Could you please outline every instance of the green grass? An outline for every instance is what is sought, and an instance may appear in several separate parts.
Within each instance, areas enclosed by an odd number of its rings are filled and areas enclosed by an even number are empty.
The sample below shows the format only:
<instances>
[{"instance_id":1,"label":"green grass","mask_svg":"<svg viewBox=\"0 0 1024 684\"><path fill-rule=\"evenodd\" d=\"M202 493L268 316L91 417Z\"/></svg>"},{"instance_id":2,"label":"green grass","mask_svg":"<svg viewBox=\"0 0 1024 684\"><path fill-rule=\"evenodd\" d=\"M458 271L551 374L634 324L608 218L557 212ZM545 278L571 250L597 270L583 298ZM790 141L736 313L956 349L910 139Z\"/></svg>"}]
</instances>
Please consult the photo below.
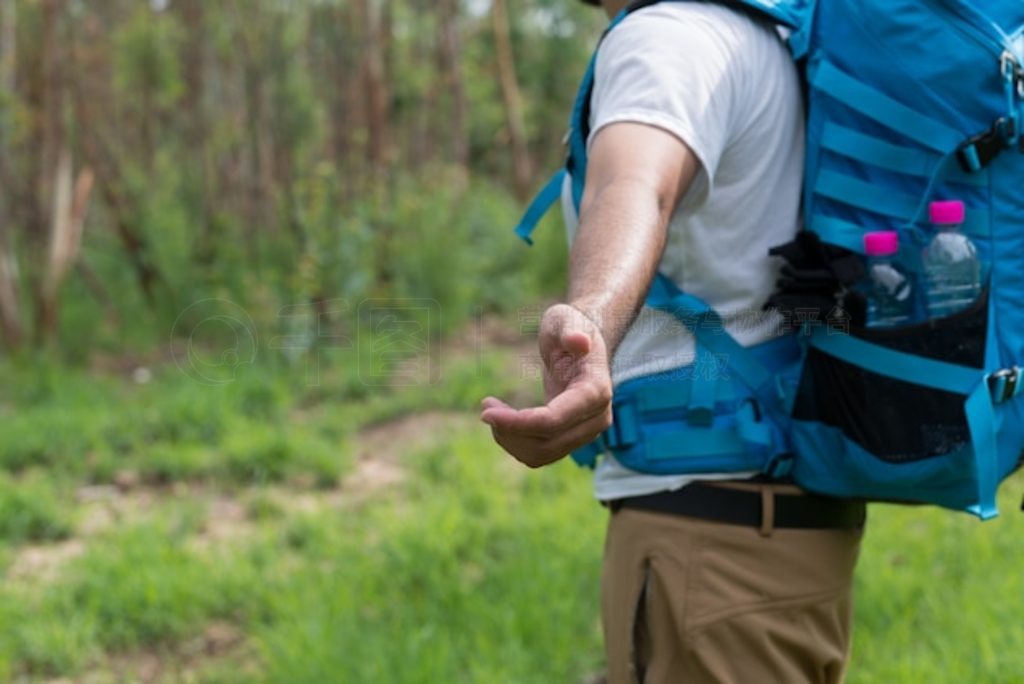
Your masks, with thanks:
<instances>
[{"instance_id":1,"label":"green grass","mask_svg":"<svg viewBox=\"0 0 1024 684\"><path fill-rule=\"evenodd\" d=\"M59 541L70 536L72 532L72 523L65 501L70 488L39 470L34 470L17 479L0 472L0 538L14 543Z\"/></svg>"},{"instance_id":2,"label":"green grass","mask_svg":"<svg viewBox=\"0 0 1024 684\"><path fill-rule=\"evenodd\" d=\"M530 477L508 470L480 430L457 436L443 448L415 457L416 482L401 499L365 511L362 518L307 522L303 527L301 549L323 560L304 569L273 602L277 618L259 631L270 681L503 682L569 681L598 666L599 636L593 599L597 592L601 537L600 512L589 498L587 482L566 466L548 475L557 485L537 488ZM581 529L565 524L572 519L581 522Z\"/></svg>"},{"instance_id":3,"label":"green grass","mask_svg":"<svg viewBox=\"0 0 1024 684\"><path fill-rule=\"evenodd\" d=\"M1024 679L1024 623L1020 619L1020 598L1024 593L1024 575L1019 571L1020 541L1024 533L1024 515L1019 511L1024 490L1024 476L1018 474L1004 486L1001 496L1001 517L984 524L971 517L927 508L875 506L870 514L869 529L857 573L855 653L850 682L1010 682Z\"/></svg>"},{"instance_id":4,"label":"green grass","mask_svg":"<svg viewBox=\"0 0 1024 684\"><path fill-rule=\"evenodd\" d=\"M455 359L436 386L357 393L346 385L350 367L329 368L319 386L307 387L287 367L257 366L231 386L200 386L170 369L158 369L150 385L50 368L0 367L10 398L0 399L0 570L11 579L0 584L0 681L42 682L58 678L131 681L133 659L151 653L167 666L163 681L270 683L373 682L574 683L601 669L598 587L605 517L591 497L589 477L568 463L538 473L515 467L471 418L477 400L489 392L506 393L519 385L506 354L496 352L481 359ZM1002 517L989 523L935 509L874 506L857 573L855 646L849 682L1011 682L1024 677L1024 624L1018 619L1023 580L1018 565L1024 518L1017 510L1024 488L1020 475L1003 487ZM394 457L406 474L402 484L364 498L337 485L352 468L361 427L425 410L460 410L467 420L396 446ZM45 572L10 575L27 549L59 551L76 538L83 546ZM203 634L214 624L232 625L242 636L240 645L211 654L202 645ZM81 497L83 486L100 494Z\"/></svg>"}]
</instances>

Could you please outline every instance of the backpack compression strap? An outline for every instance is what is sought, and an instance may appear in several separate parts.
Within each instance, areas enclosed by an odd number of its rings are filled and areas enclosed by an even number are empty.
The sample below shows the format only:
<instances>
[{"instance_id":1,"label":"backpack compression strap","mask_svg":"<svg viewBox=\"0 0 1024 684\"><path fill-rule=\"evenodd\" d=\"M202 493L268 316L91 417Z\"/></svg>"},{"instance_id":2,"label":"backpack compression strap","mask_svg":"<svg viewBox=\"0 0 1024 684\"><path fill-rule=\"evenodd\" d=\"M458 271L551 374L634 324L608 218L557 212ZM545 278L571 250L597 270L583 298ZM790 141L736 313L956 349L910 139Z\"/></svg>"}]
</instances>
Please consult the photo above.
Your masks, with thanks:
<instances>
[{"instance_id":1,"label":"backpack compression strap","mask_svg":"<svg viewBox=\"0 0 1024 684\"><path fill-rule=\"evenodd\" d=\"M763 349L760 357L741 345L726 331L719 315L699 298L682 292L670 279L658 273L652 284L645 305L672 314L695 338L694 372L671 389L659 387L657 397L638 397L636 391L625 391L621 397L617 387L614 424L594 442L574 452L571 457L581 466L594 467L598 456L609 449L627 448L638 441L644 406L654 402L662 412L668 408L682 417L691 428L650 442L647 447L653 459L720 457L735 467L738 454L744 453L745 469L758 469L775 478L787 476L793 466L781 434L788 433L789 417L785 409L785 398L777 381L777 372L793 360L797 344L779 346L766 355ZM756 399L756 408L747 401L739 410L729 409L736 419L736 427L715 427L716 406L724 390L719 386L719 360L726 360L724 367L746 390L743 395ZM767 422L758 417L763 413L771 420Z\"/></svg>"}]
</instances>

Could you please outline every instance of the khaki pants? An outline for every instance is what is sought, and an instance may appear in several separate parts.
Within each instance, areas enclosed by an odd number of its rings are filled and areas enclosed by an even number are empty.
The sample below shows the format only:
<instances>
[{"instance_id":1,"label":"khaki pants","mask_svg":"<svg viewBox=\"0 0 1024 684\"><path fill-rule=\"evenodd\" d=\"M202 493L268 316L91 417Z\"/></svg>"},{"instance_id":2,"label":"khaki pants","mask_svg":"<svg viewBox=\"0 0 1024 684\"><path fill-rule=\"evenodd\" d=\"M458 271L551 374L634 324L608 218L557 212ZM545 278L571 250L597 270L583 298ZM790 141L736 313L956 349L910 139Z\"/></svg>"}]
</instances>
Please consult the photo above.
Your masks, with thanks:
<instances>
[{"instance_id":1,"label":"khaki pants","mask_svg":"<svg viewBox=\"0 0 1024 684\"><path fill-rule=\"evenodd\" d=\"M843 681L850 644L852 576L863 530L835 530L757 529L625 508L611 515L606 543L603 579L603 620L609 671L608 684L701 684L705 683L770 684L836 683Z\"/></svg>"}]
</instances>

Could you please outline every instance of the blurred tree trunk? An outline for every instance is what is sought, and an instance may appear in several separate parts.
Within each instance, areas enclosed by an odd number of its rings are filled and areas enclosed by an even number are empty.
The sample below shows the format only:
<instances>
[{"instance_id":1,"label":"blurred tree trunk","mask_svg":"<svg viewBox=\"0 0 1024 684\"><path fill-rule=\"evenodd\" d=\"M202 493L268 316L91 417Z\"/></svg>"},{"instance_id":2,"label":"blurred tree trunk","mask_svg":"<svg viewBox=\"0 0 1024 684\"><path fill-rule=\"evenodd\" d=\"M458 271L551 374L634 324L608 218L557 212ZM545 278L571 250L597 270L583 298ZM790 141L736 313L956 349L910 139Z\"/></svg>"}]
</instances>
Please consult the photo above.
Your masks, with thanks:
<instances>
[{"instance_id":1,"label":"blurred tree trunk","mask_svg":"<svg viewBox=\"0 0 1024 684\"><path fill-rule=\"evenodd\" d=\"M57 333L59 292L71 268L78 259L86 216L94 180L92 170L86 169L79 174L77 181L73 181L73 170L70 150L66 149L61 153L54 179L54 197L47 257L37 300L36 327L38 341L45 344L54 341Z\"/></svg>"},{"instance_id":2,"label":"blurred tree trunk","mask_svg":"<svg viewBox=\"0 0 1024 684\"><path fill-rule=\"evenodd\" d=\"M506 114L506 120L513 158L515 190L520 199L527 199L532 181L532 163L526 137L521 95L516 74L511 42L508 15L505 0L493 0L491 15L496 50L498 78Z\"/></svg>"},{"instance_id":3,"label":"blurred tree trunk","mask_svg":"<svg viewBox=\"0 0 1024 684\"><path fill-rule=\"evenodd\" d=\"M389 165L390 154L389 109L389 96L385 70L385 62L381 41L381 19L369 0L356 0L355 7L361 31L363 48L362 53L363 58L361 71L366 109L367 140L366 159L374 176L381 178Z\"/></svg>"},{"instance_id":4,"label":"blurred tree trunk","mask_svg":"<svg viewBox=\"0 0 1024 684\"><path fill-rule=\"evenodd\" d=\"M151 250L148 242L137 226L141 212L138 199L134 197L125 178L124 166L131 162L117 147L119 118L115 106L116 95L111 89L109 49L103 49L105 21L80 21L76 36L74 58L70 64L73 76L69 81L75 122L79 129L89 133L79 137L83 157L95 171L97 192L108 211L116 234L135 275L144 300L151 308L156 304L156 285L166 282L150 256Z\"/></svg>"},{"instance_id":5,"label":"blurred tree trunk","mask_svg":"<svg viewBox=\"0 0 1024 684\"><path fill-rule=\"evenodd\" d=\"M62 53L59 31L59 24L65 0L40 0L43 11L42 54L42 75L40 113L42 121L38 150L40 155L37 170L37 200L39 208L38 215L41 220L33 229L37 243L41 243L46 230L52 221L52 207L59 156L64 145L64 101Z\"/></svg>"},{"instance_id":6,"label":"blurred tree trunk","mask_svg":"<svg viewBox=\"0 0 1024 684\"><path fill-rule=\"evenodd\" d=\"M13 232L13 209L9 203L14 201L10 193L0 192L0 329L5 345L10 349L16 349L21 346L23 335L19 307L18 271L12 236ZM11 142L8 137L11 116L9 112L16 95L16 79L17 59L16 44L17 22L16 0L0 0L0 98L8 100L0 109L0 188L11 188L11 172L7 160L10 154Z\"/></svg>"},{"instance_id":7,"label":"blurred tree trunk","mask_svg":"<svg viewBox=\"0 0 1024 684\"><path fill-rule=\"evenodd\" d=\"M196 192L195 197L199 219L199 233L195 248L195 257L200 264L209 265L216 256L217 243L212 216L210 197L217 193L208 186L214 176L210 171L209 132L209 113L206 107L206 54L209 37L206 28L206 17L204 11L204 0L179 0L171 6L178 8L187 39L183 41L181 55L184 90L182 105L187 149L193 150L195 155L191 160L196 177L193 181Z\"/></svg>"},{"instance_id":8,"label":"blurred tree trunk","mask_svg":"<svg viewBox=\"0 0 1024 684\"><path fill-rule=\"evenodd\" d=\"M93 171L85 169L75 182L69 136L66 130L67 83L66 56L70 48L62 37L61 24L67 0L42 0L43 15L41 104L40 111L42 122L36 194L37 216L44 218L45 224L34 226L35 235L33 293L35 308L34 333L36 342L42 345L53 341L57 332L59 293L62 285L78 256L87 208L93 185Z\"/></svg>"},{"instance_id":9,"label":"blurred tree trunk","mask_svg":"<svg viewBox=\"0 0 1024 684\"><path fill-rule=\"evenodd\" d=\"M46 315L45 284L47 264L46 247L56 214L54 206L58 201L58 189L59 157L65 146L64 118L63 55L60 26L65 0L41 0L42 23L40 41L40 68L35 89L37 96L36 124L32 144L36 151L35 184L32 201L31 218L28 224L26 245L30 263L28 279L35 316L33 333L36 344L41 344L45 338L43 322Z\"/></svg>"},{"instance_id":10,"label":"blurred tree trunk","mask_svg":"<svg viewBox=\"0 0 1024 684\"><path fill-rule=\"evenodd\" d=\"M439 52L441 71L445 88L452 98L450 124L451 150L453 162L466 170L469 162L469 144L467 130L467 101L461 69L461 45L459 27L459 9L458 0L439 0L440 16L440 29Z\"/></svg>"},{"instance_id":11,"label":"blurred tree trunk","mask_svg":"<svg viewBox=\"0 0 1024 684\"><path fill-rule=\"evenodd\" d=\"M418 170L435 158L435 144L436 132L433 128L442 121L437 115L437 89L434 84L421 82L415 98L417 102L411 117L411 165L414 170ZM413 31L411 55L411 62L415 65L428 64L430 52L429 41L430 32L426 30ZM427 27L431 4L417 0L414 4L416 13L423 17L422 26Z\"/></svg>"},{"instance_id":12,"label":"blurred tree trunk","mask_svg":"<svg viewBox=\"0 0 1024 684\"><path fill-rule=\"evenodd\" d=\"M329 85L327 89L327 104L329 113L330 149L333 163L342 181L341 193L345 201L352 201L358 194L354 177L353 156L354 137L358 126L358 108L353 106L356 94L351 75L357 70L354 55L355 24L351 7L347 2L333 7L314 8L310 18L315 25L310 27L311 34L319 34L323 37L320 42L321 57Z\"/></svg>"},{"instance_id":13,"label":"blurred tree trunk","mask_svg":"<svg viewBox=\"0 0 1024 684\"><path fill-rule=\"evenodd\" d=\"M239 49L242 59L242 74L249 160L245 198L245 218L244 223L245 241L250 257L255 260L257 243L269 216L270 197L267 193L270 173L267 138L269 134L268 127L266 87L263 70L258 60L259 42L258 30L265 19L260 10L246 6L245 10L238 8L233 14L238 20ZM249 32L257 33L255 39Z\"/></svg>"}]
</instances>

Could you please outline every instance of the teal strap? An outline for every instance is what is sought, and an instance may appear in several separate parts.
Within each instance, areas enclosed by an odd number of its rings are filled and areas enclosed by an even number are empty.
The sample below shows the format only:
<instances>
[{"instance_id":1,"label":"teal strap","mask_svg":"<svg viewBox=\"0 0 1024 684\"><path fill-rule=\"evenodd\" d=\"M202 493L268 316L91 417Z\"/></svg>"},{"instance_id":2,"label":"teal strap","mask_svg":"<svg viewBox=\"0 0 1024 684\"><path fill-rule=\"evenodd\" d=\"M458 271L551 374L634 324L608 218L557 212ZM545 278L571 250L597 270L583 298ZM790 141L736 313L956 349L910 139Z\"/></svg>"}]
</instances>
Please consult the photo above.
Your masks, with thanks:
<instances>
[{"instance_id":1,"label":"teal strap","mask_svg":"<svg viewBox=\"0 0 1024 684\"><path fill-rule=\"evenodd\" d=\"M571 116L568 140L569 152L568 166L572 182L572 197L574 206L578 216L581 208L588 161L585 136L583 132L587 124L584 119L588 110L587 106L593 85L597 53L592 58L579 89Z\"/></svg>"},{"instance_id":2,"label":"teal strap","mask_svg":"<svg viewBox=\"0 0 1024 684\"><path fill-rule=\"evenodd\" d=\"M747 402L736 414L736 426L715 428L709 427L696 427L675 431L657 432L650 436L646 441L647 456L653 460L665 460L681 458L700 458L731 457L743 463L749 463L751 469L762 468L770 461L775 445L775 437L769 424L757 419L753 406Z\"/></svg>"},{"instance_id":3,"label":"teal strap","mask_svg":"<svg viewBox=\"0 0 1024 684\"><path fill-rule=\"evenodd\" d=\"M819 144L824 148L852 159L888 170L907 175L929 178L939 157L921 150L893 144L828 121L824 127Z\"/></svg>"},{"instance_id":4,"label":"teal strap","mask_svg":"<svg viewBox=\"0 0 1024 684\"><path fill-rule=\"evenodd\" d=\"M764 411L768 412L781 425L788 424L788 418L781 409L781 404L773 374L747 349L738 343L725 329L720 317L705 303L698 298L681 292L671 281L659 273L653 283L647 299L648 305L673 314L694 336L697 344L703 346L712 354L728 360L728 368L758 399Z\"/></svg>"},{"instance_id":5,"label":"teal strap","mask_svg":"<svg viewBox=\"0 0 1024 684\"><path fill-rule=\"evenodd\" d=\"M594 441L572 452L571 457L575 463L581 467L594 468L598 459L605 451L604 437L601 435Z\"/></svg>"},{"instance_id":6,"label":"teal strap","mask_svg":"<svg viewBox=\"0 0 1024 684\"><path fill-rule=\"evenodd\" d=\"M934 389L967 395L973 391L984 374L978 369L934 360L876 345L859 338L830 329L817 328L811 331L811 345L838 359L884 376Z\"/></svg>"},{"instance_id":7,"label":"teal strap","mask_svg":"<svg viewBox=\"0 0 1024 684\"><path fill-rule=\"evenodd\" d=\"M606 432L608 446L612 448L627 447L636 443L641 437L642 418L636 405L632 402L620 402L613 406L614 417L612 424Z\"/></svg>"},{"instance_id":8,"label":"teal strap","mask_svg":"<svg viewBox=\"0 0 1024 684\"><path fill-rule=\"evenodd\" d=\"M692 370L692 378L690 384L690 394L688 403L687 420L691 425L702 427L710 426L714 416L715 399L719 370L717 366L718 360L704 345L698 343Z\"/></svg>"},{"instance_id":9,"label":"teal strap","mask_svg":"<svg viewBox=\"0 0 1024 684\"><path fill-rule=\"evenodd\" d=\"M690 376L679 378L677 382L659 384L655 386L641 388L630 394L630 399L636 402L638 409L643 412L656 412L674 410L686 405L690 395ZM622 388L616 388L617 392Z\"/></svg>"},{"instance_id":10,"label":"teal strap","mask_svg":"<svg viewBox=\"0 0 1024 684\"><path fill-rule=\"evenodd\" d=\"M648 457L654 460L664 460L680 458L701 458L727 455L742 455L747 458L747 450L744 442L735 430L708 428L691 428L682 430L657 433L650 436L646 444Z\"/></svg>"},{"instance_id":11,"label":"teal strap","mask_svg":"<svg viewBox=\"0 0 1024 684\"><path fill-rule=\"evenodd\" d=\"M858 253L864 253L863 238L864 234L875 228L860 226L851 222L821 214L815 214L810 217L808 226L826 242L844 247ZM989 221L990 217L988 210L968 210L962 229L963 233L971 237L984 238L988 236L990 227Z\"/></svg>"},{"instance_id":12,"label":"teal strap","mask_svg":"<svg viewBox=\"0 0 1024 684\"><path fill-rule=\"evenodd\" d=\"M685 374L681 373L671 381L636 389L629 393L630 399L634 401L641 412L655 412L679 410L688 405L691 395L691 386L693 375L696 371L695 367L689 367ZM715 403L728 403L735 402L748 395L749 391L744 392L733 382L716 382L714 398ZM621 391L622 387L616 390Z\"/></svg>"},{"instance_id":13,"label":"teal strap","mask_svg":"<svg viewBox=\"0 0 1024 684\"><path fill-rule=\"evenodd\" d=\"M820 141L822 147L832 152L857 161L889 171L921 178L930 179L940 165L946 167L940 170L946 180L974 187L987 187L989 180L987 171L970 174L964 173L955 162L955 157L948 158L944 164L942 157L925 151L884 141L870 135L830 122L824 127Z\"/></svg>"},{"instance_id":14,"label":"teal strap","mask_svg":"<svg viewBox=\"0 0 1024 684\"><path fill-rule=\"evenodd\" d=\"M864 253L863 237L867 229L844 220L817 214L813 214L809 221L809 228L816 233L826 242L844 247L858 253Z\"/></svg>"},{"instance_id":15,"label":"teal strap","mask_svg":"<svg viewBox=\"0 0 1024 684\"><path fill-rule=\"evenodd\" d=\"M697 343L713 353L728 358L730 370L735 370L741 381L753 390L769 384L772 375L753 356L726 332L720 318L708 305L695 296L680 292L666 301L659 295L654 295L654 286L648 298L648 305L672 313L694 336ZM659 274L655 282L663 284L668 280Z\"/></svg>"},{"instance_id":16,"label":"teal strap","mask_svg":"<svg viewBox=\"0 0 1024 684\"><path fill-rule=\"evenodd\" d=\"M968 136L918 112L843 72L828 61L822 60L811 70L810 81L815 88L833 97L852 109L884 125L894 131L940 154L946 154L956 149Z\"/></svg>"},{"instance_id":17,"label":"teal strap","mask_svg":"<svg viewBox=\"0 0 1024 684\"><path fill-rule=\"evenodd\" d=\"M914 218L919 204L919 198L907 195L830 170L824 170L819 173L814 189L815 193L857 208L909 222Z\"/></svg>"},{"instance_id":18,"label":"teal strap","mask_svg":"<svg viewBox=\"0 0 1024 684\"><path fill-rule=\"evenodd\" d=\"M802 60L809 51L811 37L814 21L815 7L817 0L808 0L804 2L788 3L796 12L790 25L794 30L786 41L794 60Z\"/></svg>"},{"instance_id":19,"label":"teal strap","mask_svg":"<svg viewBox=\"0 0 1024 684\"><path fill-rule=\"evenodd\" d=\"M961 227L961 231L968 236L986 238L991 235L991 212L987 209L979 209L967 208L965 214L965 220Z\"/></svg>"},{"instance_id":20,"label":"teal strap","mask_svg":"<svg viewBox=\"0 0 1024 684\"><path fill-rule=\"evenodd\" d=\"M548 181L531 202L520 222L515 229L516 234L529 245L533 245L532 234L540 221L555 203L559 200L567 171L563 169L558 172Z\"/></svg>"},{"instance_id":21,"label":"teal strap","mask_svg":"<svg viewBox=\"0 0 1024 684\"><path fill-rule=\"evenodd\" d=\"M984 521L998 516L996 497L999 480L998 452L996 420L992 397L987 378L975 386L965 402L965 412L971 436L978 496L978 503L968 509Z\"/></svg>"},{"instance_id":22,"label":"teal strap","mask_svg":"<svg viewBox=\"0 0 1024 684\"><path fill-rule=\"evenodd\" d=\"M764 421L758 421L753 405L748 402L743 405L736 414L738 433L748 452L754 455L758 458L767 460L770 456L774 443L774 435L769 424Z\"/></svg>"},{"instance_id":23,"label":"teal strap","mask_svg":"<svg viewBox=\"0 0 1024 684\"><path fill-rule=\"evenodd\" d=\"M1000 476L998 458L997 424L994 405L1017 396L1022 386L1019 368L1015 365L1011 368L994 372L985 376L984 381L971 392L964 405L965 413L971 435L975 464L975 476L978 489L978 504L969 510L984 520L997 516L996 493ZM986 340L985 358L987 367L991 368L999 362L998 342L994 327L990 326ZM996 298L990 296L988 302L988 321L996 321ZM994 273L988 287L992 293L998 289ZM1014 387L1008 388L1007 384L1012 382Z\"/></svg>"},{"instance_id":24,"label":"teal strap","mask_svg":"<svg viewBox=\"0 0 1024 684\"><path fill-rule=\"evenodd\" d=\"M893 218L908 226L915 221L922 203L920 199L904 194L830 170L820 171L814 190L815 193L857 208ZM968 209L962 229L967 235L988 236L990 228L990 214L988 209ZM862 251L862 247L858 247L856 251Z\"/></svg>"}]
</instances>

